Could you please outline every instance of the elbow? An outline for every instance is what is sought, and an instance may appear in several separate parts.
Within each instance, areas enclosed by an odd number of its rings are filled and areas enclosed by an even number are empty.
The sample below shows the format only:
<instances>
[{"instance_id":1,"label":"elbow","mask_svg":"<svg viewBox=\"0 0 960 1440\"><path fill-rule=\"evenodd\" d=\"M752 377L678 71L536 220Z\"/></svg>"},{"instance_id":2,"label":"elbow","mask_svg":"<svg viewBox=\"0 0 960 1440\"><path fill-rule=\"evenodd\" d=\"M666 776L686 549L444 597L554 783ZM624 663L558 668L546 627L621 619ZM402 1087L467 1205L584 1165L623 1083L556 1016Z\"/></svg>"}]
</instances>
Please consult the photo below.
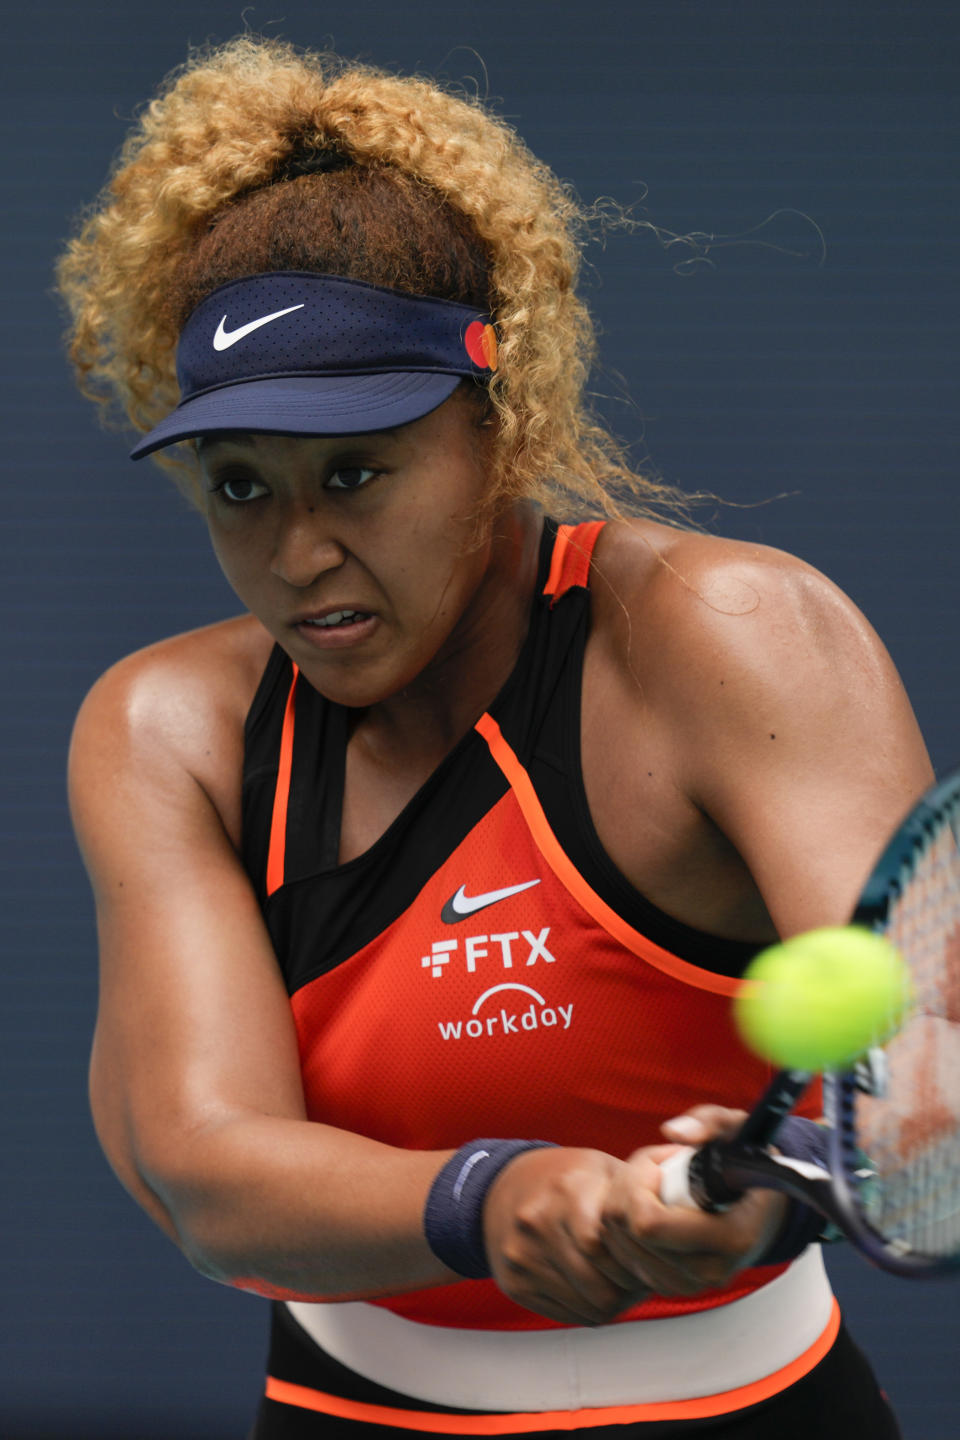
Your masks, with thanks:
<instances>
[{"instance_id":1,"label":"elbow","mask_svg":"<svg viewBox=\"0 0 960 1440\"><path fill-rule=\"evenodd\" d=\"M303 1291L303 1259L290 1254L271 1232L273 1227L253 1198L249 1177L244 1184L230 1183L229 1168L208 1135L196 1145L182 1143L155 1153L137 1155L137 1168L141 1186L155 1196L169 1222L164 1227L192 1268L207 1280L272 1299L322 1300L335 1297Z\"/></svg>"},{"instance_id":2,"label":"elbow","mask_svg":"<svg viewBox=\"0 0 960 1440\"><path fill-rule=\"evenodd\" d=\"M141 1205L149 1212L198 1273L217 1283L273 1299L319 1301L361 1298L353 1291L351 1271L346 1282L327 1245L306 1242L276 1186L272 1156L261 1143L251 1146L245 1122L237 1124L238 1116L218 1116L196 1125L128 1127L123 1151L124 1183Z\"/></svg>"},{"instance_id":3,"label":"elbow","mask_svg":"<svg viewBox=\"0 0 960 1440\"><path fill-rule=\"evenodd\" d=\"M103 1152L122 1185L199 1274L218 1283L276 1298L284 1298L262 1274L274 1268L264 1253L266 1225L261 1207L252 1198L257 1186L252 1184L248 1167L237 1167L229 1144L232 1114L173 1124L168 1111L161 1126L134 1116L133 1108L120 1102L121 1089L107 1079L108 1075L95 1050L91 1071L90 1100L95 1129Z\"/></svg>"},{"instance_id":4,"label":"elbow","mask_svg":"<svg viewBox=\"0 0 960 1440\"><path fill-rule=\"evenodd\" d=\"M123 1147L103 1145L109 1160L127 1190L175 1244L192 1267L207 1278L229 1285L242 1268L242 1262L234 1258L227 1215L229 1204L217 1179L217 1168L207 1147L192 1143L192 1138L179 1132L175 1138L164 1134L158 1144L147 1129L136 1133L130 1127Z\"/></svg>"},{"instance_id":5,"label":"elbow","mask_svg":"<svg viewBox=\"0 0 960 1440\"><path fill-rule=\"evenodd\" d=\"M178 1227L177 1244L184 1257L195 1271L203 1277L219 1284L241 1289L254 1289L254 1278L249 1275L250 1260L231 1253L222 1244L218 1245L215 1238L209 1238L197 1231L197 1227Z\"/></svg>"},{"instance_id":6,"label":"elbow","mask_svg":"<svg viewBox=\"0 0 960 1440\"><path fill-rule=\"evenodd\" d=\"M201 1275L222 1284L235 1284L245 1268L242 1237L238 1233L237 1216L231 1221L229 1203L214 1180L202 1172L185 1172L183 1165L169 1166L160 1162L146 1163L142 1156L137 1156L136 1168L140 1202L144 1193L153 1198L153 1209L161 1211L165 1221L162 1226L192 1267Z\"/></svg>"},{"instance_id":7,"label":"elbow","mask_svg":"<svg viewBox=\"0 0 960 1440\"><path fill-rule=\"evenodd\" d=\"M272 1253L268 1255L260 1254L254 1245L235 1246L226 1241L222 1234L204 1235L196 1229L182 1234L179 1240L180 1249L193 1268L205 1278L238 1290L276 1301L332 1302L360 1298L358 1295L337 1293L335 1289L315 1288L318 1276L312 1275L313 1285L305 1284L304 1266L291 1258Z\"/></svg>"}]
</instances>

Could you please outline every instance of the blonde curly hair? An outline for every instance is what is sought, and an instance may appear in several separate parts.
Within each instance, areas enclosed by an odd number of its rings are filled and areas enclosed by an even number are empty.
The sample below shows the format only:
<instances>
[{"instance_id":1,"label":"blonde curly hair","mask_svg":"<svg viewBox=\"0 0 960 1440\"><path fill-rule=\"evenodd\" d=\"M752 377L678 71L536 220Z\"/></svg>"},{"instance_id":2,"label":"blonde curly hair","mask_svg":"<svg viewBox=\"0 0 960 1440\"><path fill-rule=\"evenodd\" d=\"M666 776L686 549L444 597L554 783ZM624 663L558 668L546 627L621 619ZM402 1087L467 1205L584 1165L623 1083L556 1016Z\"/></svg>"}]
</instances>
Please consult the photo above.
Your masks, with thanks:
<instances>
[{"instance_id":1,"label":"blonde curly hair","mask_svg":"<svg viewBox=\"0 0 960 1440\"><path fill-rule=\"evenodd\" d=\"M496 318L500 364L488 391L496 416L490 506L528 495L559 516L659 508L675 514L682 499L672 490L632 472L618 443L587 409L583 390L596 353L592 322L575 289L587 225L584 209L553 173L533 156L512 129L475 99L449 92L430 80L402 76L258 37L246 36L196 54L169 77L128 136L106 185L58 264L57 282L73 318L68 349L82 390L107 410L117 405L136 429L144 433L178 403L175 354L179 331L192 306L224 280L269 269L315 269L482 305ZM367 223L382 204L385 184L401 205L406 259L367 242ZM197 501L199 476L193 445L154 456ZM421 257L435 232L434 249L452 255L424 271ZM338 213L348 190L355 208L346 227ZM310 157L335 157L312 174ZM300 239L282 247L278 230ZM333 230L340 236L339 253L331 253Z\"/></svg>"}]
</instances>

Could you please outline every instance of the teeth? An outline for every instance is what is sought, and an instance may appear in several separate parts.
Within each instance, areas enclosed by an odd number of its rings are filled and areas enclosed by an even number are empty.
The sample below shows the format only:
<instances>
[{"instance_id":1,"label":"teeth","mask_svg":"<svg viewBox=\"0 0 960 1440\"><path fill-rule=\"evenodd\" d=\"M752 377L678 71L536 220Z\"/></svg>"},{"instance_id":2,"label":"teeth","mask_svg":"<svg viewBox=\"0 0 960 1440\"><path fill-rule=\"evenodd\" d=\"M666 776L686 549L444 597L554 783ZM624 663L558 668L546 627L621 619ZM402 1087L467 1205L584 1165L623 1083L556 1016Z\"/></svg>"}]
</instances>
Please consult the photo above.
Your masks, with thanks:
<instances>
[{"instance_id":1,"label":"teeth","mask_svg":"<svg viewBox=\"0 0 960 1440\"><path fill-rule=\"evenodd\" d=\"M320 619L308 619L305 623L323 628L350 623L360 616L361 612L350 610L342 610L330 614Z\"/></svg>"}]
</instances>

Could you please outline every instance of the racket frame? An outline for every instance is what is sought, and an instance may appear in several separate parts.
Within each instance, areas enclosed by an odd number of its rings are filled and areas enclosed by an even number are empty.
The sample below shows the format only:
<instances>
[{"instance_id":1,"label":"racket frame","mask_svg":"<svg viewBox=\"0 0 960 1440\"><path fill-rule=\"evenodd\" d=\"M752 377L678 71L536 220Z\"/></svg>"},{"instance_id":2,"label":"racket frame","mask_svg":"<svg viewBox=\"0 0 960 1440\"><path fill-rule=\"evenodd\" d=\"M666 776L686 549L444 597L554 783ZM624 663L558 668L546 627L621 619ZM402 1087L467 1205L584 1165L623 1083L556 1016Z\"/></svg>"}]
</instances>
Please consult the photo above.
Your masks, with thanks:
<instances>
[{"instance_id":1,"label":"racket frame","mask_svg":"<svg viewBox=\"0 0 960 1440\"><path fill-rule=\"evenodd\" d=\"M774 1188L813 1208L834 1224L866 1258L885 1271L905 1278L935 1278L960 1272L960 1253L935 1255L917 1251L903 1241L883 1235L870 1223L863 1199L863 1185L870 1175L857 1142L856 1114L857 1078L853 1071L826 1071L823 1076L823 1097L828 1136L828 1169L771 1155L766 1147L774 1142L778 1127L813 1079L807 1071L787 1070L776 1074L733 1141L713 1141L683 1157L684 1175L668 1161L669 1189L677 1203L695 1203L704 1210L724 1210L750 1188ZM911 860L947 822L960 844L960 774L959 770L931 788L912 809L888 843L870 875L850 923L881 933L886 932L890 910L902 893L902 876L909 871Z\"/></svg>"}]
</instances>

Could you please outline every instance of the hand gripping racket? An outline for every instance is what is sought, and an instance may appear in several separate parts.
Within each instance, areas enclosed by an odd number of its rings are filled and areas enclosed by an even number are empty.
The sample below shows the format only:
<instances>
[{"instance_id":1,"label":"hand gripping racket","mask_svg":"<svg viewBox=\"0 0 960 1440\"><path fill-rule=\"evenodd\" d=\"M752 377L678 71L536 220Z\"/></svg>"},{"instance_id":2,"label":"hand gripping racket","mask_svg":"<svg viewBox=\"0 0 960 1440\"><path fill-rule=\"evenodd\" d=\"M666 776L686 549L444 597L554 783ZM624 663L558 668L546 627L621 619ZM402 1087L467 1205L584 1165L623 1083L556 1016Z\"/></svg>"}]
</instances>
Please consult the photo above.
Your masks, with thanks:
<instances>
[{"instance_id":1,"label":"hand gripping racket","mask_svg":"<svg viewBox=\"0 0 960 1440\"><path fill-rule=\"evenodd\" d=\"M777 1074L733 1141L712 1141L697 1150L679 1152L661 1166L661 1198L668 1204L698 1205L705 1210L723 1210L750 1188L777 1189L810 1206L836 1225L856 1248L880 1268L908 1278L942 1275L960 1269L960 775L960 771L933 787L912 810L891 839L864 888L852 922L885 934L901 952L910 972L914 999L899 1031L883 1049L872 1050L852 1071L824 1073L824 1111L828 1124L828 1158L825 1167L768 1153L778 1127L813 1079L809 1072L788 1069Z\"/></svg>"}]
</instances>

